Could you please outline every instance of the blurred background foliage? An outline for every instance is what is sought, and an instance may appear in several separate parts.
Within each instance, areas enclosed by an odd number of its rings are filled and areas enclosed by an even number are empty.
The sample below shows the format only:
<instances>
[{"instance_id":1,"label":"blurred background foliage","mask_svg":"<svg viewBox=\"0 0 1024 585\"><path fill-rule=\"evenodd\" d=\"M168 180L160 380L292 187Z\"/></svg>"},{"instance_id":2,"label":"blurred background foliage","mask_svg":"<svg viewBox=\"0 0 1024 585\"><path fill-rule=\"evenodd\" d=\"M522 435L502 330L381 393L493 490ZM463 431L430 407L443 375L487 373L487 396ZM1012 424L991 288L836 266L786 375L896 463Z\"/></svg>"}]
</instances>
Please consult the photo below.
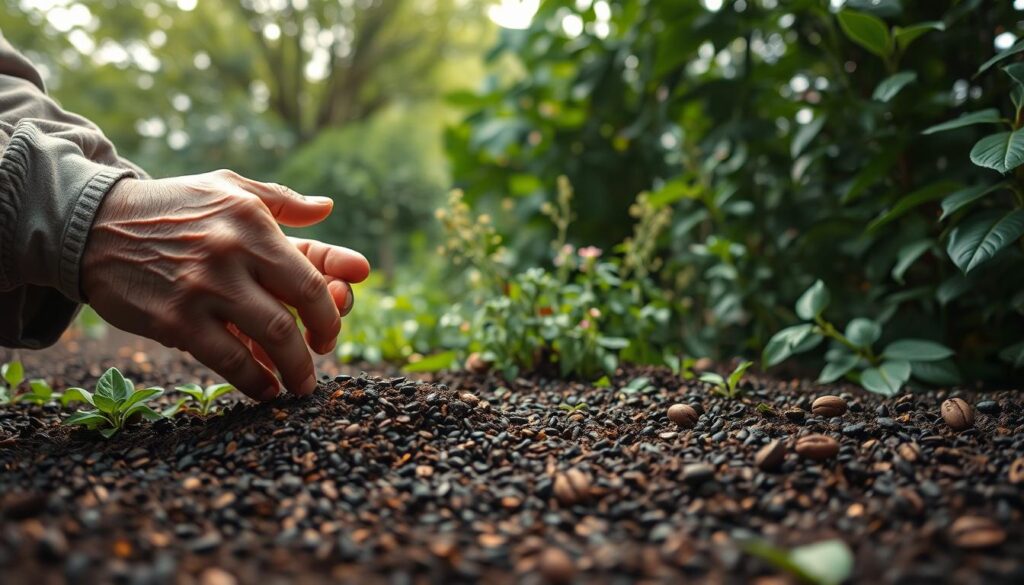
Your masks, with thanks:
<instances>
[{"instance_id":1,"label":"blurred background foliage","mask_svg":"<svg viewBox=\"0 0 1024 585\"><path fill-rule=\"evenodd\" d=\"M990 108L1013 113L1012 79L997 68L978 74L981 63L1018 44L1024 1L792 0L201 0L1 0L0 30L43 68L52 92L66 107L95 119L128 156L158 176L225 168L337 199L337 212L314 235L363 250L384 271L358 290L359 308L345 323L343 358L405 360L445 349L447 364L475 349L470 331L481 274L474 267L447 268L448 258L432 251L445 240L430 216L451 186L502 235L501 261L511 275L532 266L551 266L556 228L541 210L556 197L559 176L574 186L573 219L565 244L600 248L625 258L637 234L629 211L642 191L652 209L670 209L671 222L655 241L658 266L640 288L657 291L658 333L666 351L644 352L646 362L673 355L726 357L757 354L776 331L801 321L791 308L798 296L819 278L832 294L826 316L840 328L854 318L868 318L883 330L880 343L907 337L940 341L957 351L935 383L963 380L1007 383L1024 360L1024 273L1018 232L975 269L963 273L948 255L954 226L992 208L1021 208L1020 172L941 223L942 201L962 188L996 184L1000 173L971 164L970 151L989 130L972 125L934 136L921 131L965 113ZM619 336L648 335L649 323L615 327ZM843 11L871 20L858 31L839 21ZM822 362L825 346L803 358L806 366Z\"/></svg>"}]
</instances>

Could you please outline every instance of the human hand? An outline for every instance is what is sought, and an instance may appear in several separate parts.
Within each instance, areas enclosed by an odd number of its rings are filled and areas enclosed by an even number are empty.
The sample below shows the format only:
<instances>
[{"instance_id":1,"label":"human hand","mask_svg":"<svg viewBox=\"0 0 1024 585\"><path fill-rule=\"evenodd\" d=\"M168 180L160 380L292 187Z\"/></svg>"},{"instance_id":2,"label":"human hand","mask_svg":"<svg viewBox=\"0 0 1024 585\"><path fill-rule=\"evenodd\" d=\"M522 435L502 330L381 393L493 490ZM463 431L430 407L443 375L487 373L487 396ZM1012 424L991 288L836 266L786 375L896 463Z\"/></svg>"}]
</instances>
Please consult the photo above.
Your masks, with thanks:
<instances>
[{"instance_id":1,"label":"human hand","mask_svg":"<svg viewBox=\"0 0 1024 585\"><path fill-rule=\"evenodd\" d=\"M277 396L280 386L272 370L276 367L287 390L303 396L316 389L315 371L307 346L322 354L330 352L340 331L340 317L352 307L351 282L362 282L369 274L368 261L358 252L314 241L287 238L277 225L306 226L319 222L330 213L334 203L326 197L304 197L282 186L252 181L229 171L149 181L123 179L107 194L96 215L82 261L82 289L96 313L115 326L188 352L251 397L263 401ZM285 304L296 309L307 329L305 341Z\"/></svg>"}]
</instances>

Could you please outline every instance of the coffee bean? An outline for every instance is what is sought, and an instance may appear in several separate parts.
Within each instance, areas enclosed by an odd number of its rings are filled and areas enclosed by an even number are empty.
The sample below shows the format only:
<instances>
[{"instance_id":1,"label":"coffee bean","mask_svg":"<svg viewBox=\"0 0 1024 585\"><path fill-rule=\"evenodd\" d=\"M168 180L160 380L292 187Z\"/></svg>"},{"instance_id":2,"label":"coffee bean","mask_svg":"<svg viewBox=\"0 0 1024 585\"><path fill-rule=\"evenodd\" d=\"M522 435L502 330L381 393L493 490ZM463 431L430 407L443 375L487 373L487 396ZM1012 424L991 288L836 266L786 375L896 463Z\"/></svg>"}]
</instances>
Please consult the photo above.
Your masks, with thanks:
<instances>
[{"instance_id":1,"label":"coffee bean","mask_svg":"<svg viewBox=\"0 0 1024 585\"><path fill-rule=\"evenodd\" d=\"M477 352L472 352L467 358L465 364L465 369L469 372L475 374L485 374L490 370L491 364L482 358L482 356Z\"/></svg>"},{"instance_id":2,"label":"coffee bean","mask_svg":"<svg viewBox=\"0 0 1024 585\"><path fill-rule=\"evenodd\" d=\"M778 469L783 464L786 453L786 447L782 441L774 440L763 447L755 454L755 464L761 469L765 471L773 471Z\"/></svg>"},{"instance_id":3,"label":"coffee bean","mask_svg":"<svg viewBox=\"0 0 1024 585\"><path fill-rule=\"evenodd\" d=\"M911 463L918 461L921 457L921 451L919 446L915 443L903 443L898 446L897 451L900 457L904 460Z\"/></svg>"},{"instance_id":4,"label":"coffee bean","mask_svg":"<svg viewBox=\"0 0 1024 585\"><path fill-rule=\"evenodd\" d=\"M979 402L975 406L976 410L984 414L993 415L999 414L1000 410L999 403L993 400L984 400Z\"/></svg>"},{"instance_id":5,"label":"coffee bean","mask_svg":"<svg viewBox=\"0 0 1024 585\"><path fill-rule=\"evenodd\" d=\"M1006 533L998 524L989 518L977 516L962 516L953 522L949 530L951 540L958 547L968 549L983 549L998 546L1006 540Z\"/></svg>"},{"instance_id":6,"label":"coffee bean","mask_svg":"<svg viewBox=\"0 0 1024 585\"><path fill-rule=\"evenodd\" d=\"M794 423L801 424L806 420L806 412L798 408L792 408L787 410L783 413L786 419Z\"/></svg>"},{"instance_id":7,"label":"coffee bean","mask_svg":"<svg viewBox=\"0 0 1024 585\"><path fill-rule=\"evenodd\" d=\"M209 567L200 574L199 585L235 585L238 581L232 574L222 569L215 567Z\"/></svg>"},{"instance_id":8,"label":"coffee bean","mask_svg":"<svg viewBox=\"0 0 1024 585\"><path fill-rule=\"evenodd\" d=\"M1024 456L1015 460L1009 467L1008 478L1011 484L1024 484Z\"/></svg>"},{"instance_id":9,"label":"coffee bean","mask_svg":"<svg viewBox=\"0 0 1024 585\"><path fill-rule=\"evenodd\" d=\"M556 498L563 506L571 506L585 502L590 498L591 494L590 479L584 472L576 469L571 469L556 475L553 484L553 491Z\"/></svg>"},{"instance_id":10,"label":"coffee bean","mask_svg":"<svg viewBox=\"0 0 1024 585\"><path fill-rule=\"evenodd\" d=\"M965 400L958 398L952 398L943 402L940 408L941 415L949 427L956 431L963 431L973 426L975 421L975 416L972 408Z\"/></svg>"},{"instance_id":11,"label":"coffee bean","mask_svg":"<svg viewBox=\"0 0 1024 585\"><path fill-rule=\"evenodd\" d=\"M697 423L699 416L694 408L686 404L674 404L667 410L667 415L670 421L683 428L693 428Z\"/></svg>"},{"instance_id":12,"label":"coffee bean","mask_svg":"<svg viewBox=\"0 0 1024 585\"><path fill-rule=\"evenodd\" d=\"M705 463L694 463L686 465L683 469L682 477L683 481L689 484L695 485L703 483L713 478L715 473L715 467Z\"/></svg>"},{"instance_id":13,"label":"coffee bean","mask_svg":"<svg viewBox=\"0 0 1024 585\"><path fill-rule=\"evenodd\" d=\"M822 461L830 459L836 456L839 450L839 443L830 437L819 434L812 434L799 438L796 443L795 450L801 457L815 461Z\"/></svg>"},{"instance_id":14,"label":"coffee bean","mask_svg":"<svg viewBox=\"0 0 1024 585\"><path fill-rule=\"evenodd\" d=\"M576 567L572 560L566 552L560 548L556 547L547 547L540 553L540 557L538 563L538 569L544 581L551 585L564 585L572 582L576 573Z\"/></svg>"},{"instance_id":15,"label":"coffee bean","mask_svg":"<svg viewBox=\"0 0 1024 585\"><path fill-rule=\"evenodd\" d=\"M832 395L826 395L818 398L812 403L811 410L814 415L829 418L841 416L847 412L847 404L842 398Z\"/></svg>"},{"instance_id":16,"label":"coffee bean","mask_svg":"<svg viewBox=\"0 0 1024 585\"><path fill-rule=\"evenodd\" d=\"M476 406L480 401L479 397L471 393L468 392L464 392L459 395L460 400L472 406Z\"/></svg>"}]
</instances>

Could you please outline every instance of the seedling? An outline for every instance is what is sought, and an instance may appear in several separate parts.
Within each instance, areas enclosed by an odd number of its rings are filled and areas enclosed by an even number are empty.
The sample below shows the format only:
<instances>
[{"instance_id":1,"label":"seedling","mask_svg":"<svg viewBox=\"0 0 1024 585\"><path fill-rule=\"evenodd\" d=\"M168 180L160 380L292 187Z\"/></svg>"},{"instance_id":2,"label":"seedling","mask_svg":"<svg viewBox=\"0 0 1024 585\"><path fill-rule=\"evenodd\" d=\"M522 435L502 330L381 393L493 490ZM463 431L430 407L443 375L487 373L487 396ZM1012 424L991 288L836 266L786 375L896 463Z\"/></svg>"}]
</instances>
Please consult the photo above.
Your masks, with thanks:
<instances>
[{"instance_id":1,"label":"seedling","mask_svg":"<svg viewBox=\"0 0 1024 585\"><path fill-rule=\"evenodd\" d=\"M646 377L637 377L629 382L626 386L620 388L620 392L625 394L646 393L655 389L651 384L650 378Z\"/></svg>"},{"instance_id":2,"label":"seedling","mask_svg":"<svg viewBox=\"0 0 1024 585\"><path fill-rule=\"evenodd\" d=\"M565 403L558 405L558 409L565 411L570 414L582 411L588 409L588 404L585 402L579 402L578 404L572 405Z\"/></svg>"},{"instance_id":3,"label":"seedling","mask_svg":"<svg viewBox=\"0 0 1024 585\"><path fill-rule=\"evenodd\" d=\"M138 415L147 420L154 421L165 417L144 404L162 394L164 389L157 387L135 390L133 383L125 378L117 368L109 368L97 381L94 394L82 388L70 388L65 394L93 405L95 410L77 411L63 422L68 425L80 425L92 430L98 430L103 437L110 438L125 426L133 416Z\"/></svg>"},{"instance_id":4,"label":"seedling","mask_svg":"<svg viewBox=\"0 0 1024 585\"><path fill-rule=\"evenodd\" d=\"M193 383L175 387L177 391L185 394L198 404L198 410L201 415L206 416L214 412L216 399L234 390L232 385L225 383L210 385L205 388ZM180 406L182 401L178 401ZM174 408L174 413L178 410ZM184 402L189 399L183 399Z\"/></svg>"},{"instance_id":5,"label":"seedling","mask_svg":"<svg viewBox=\"0 0 1024 585\"><path fill-rule=\"evenodd\" d=\"M797 547L790 550L780 548L761 540L751 540L741 544L747 554L757 557L779 569L793 575L801 582L813 585L838 585L848 580L853 570L854 558L849 548L842 540L832 539Z\"/></svg>"},{"instance_id":6,"label":"seedling","mask_svg":"<svg viewBox=\"0 0 1024 585\"><path fill-rule=\"evenodd\" d=\"M754 362L744 361L738 365L728 377L724 379L721 375L711 372L702 373L699 380L710 385L713 392L730 399L736 398L740 394L739 385L746 371Z\"/></svg>"},{"instance_id":7,"label":"seedling","mask_svg":"<svg viewBox=\"0 0 1024 585\"><path fill-rule=\"evenodd\" d=\"M15 398L19 401L25 401L40 405L49 404L51 401L63 399L63 394L59 392L55 392L49 384L49 383L42 379L33 379L29 381L29 391Z\"/></svg>"},{"instance_id":8,"label":"seedling","mask_svg":"<svg viewBox=\"0 0 1024 585\"><path fill-rule=\"evenodd\" d=\"M18 401L18 397L15 396L15 389L24 380L24 372L22 364L16 361L0 365L0 376L4 380L0 385L0 404L12 404Z\"/></svg>"}]
</instances>

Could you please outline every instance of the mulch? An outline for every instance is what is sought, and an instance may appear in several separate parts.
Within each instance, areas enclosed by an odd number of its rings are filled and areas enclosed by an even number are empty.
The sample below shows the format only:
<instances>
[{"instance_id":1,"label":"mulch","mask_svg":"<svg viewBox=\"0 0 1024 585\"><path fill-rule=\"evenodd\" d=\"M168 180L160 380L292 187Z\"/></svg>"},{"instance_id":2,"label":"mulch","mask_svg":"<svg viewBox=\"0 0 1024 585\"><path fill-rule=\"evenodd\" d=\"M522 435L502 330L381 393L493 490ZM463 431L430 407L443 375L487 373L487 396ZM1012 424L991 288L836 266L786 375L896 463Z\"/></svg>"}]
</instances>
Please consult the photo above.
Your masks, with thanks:
<instances>
[{"instance_id":1,"label":"mulch","mask_svg":"<svg viewBox=\"0 0 1024 585\"><path fill-rule=\"evenodd\" d=\"M204 418L188 414L154 424L140 424L108 441L58 424L67 411L21 404L0 408L0 583L327 583L486 583L787 582L786 573L745 552L744 542L757 537L784 548L838 537L855 553L854 583L1024 583L1024 396L1016 392L922 392L886 399L852 388L750 376L742 398L727 400L661 369L629 368L614 376L610 389L531 376L508 381L495 376L454 373L411 379L388 372L339 374L336 364L323 362L324 382L312 397L255 404L232 397L221 415ZM124 368L136 382L166 386L211 378L209 372L177 354L137 340L114 336L106 341L66 340L57 349L18 355L32 376L45 376L59 386L88 384L110 364ZM941 416L940 404L953 395L962 397L976 416L971 427L955 432ZM667 409L677 402L692 407L697 421L683 408L670 421ZM821 395L837 395L824 408L811 409ZM626 387L639 376L650 379L647 388Z\"/></svg>"}]
</instances>

